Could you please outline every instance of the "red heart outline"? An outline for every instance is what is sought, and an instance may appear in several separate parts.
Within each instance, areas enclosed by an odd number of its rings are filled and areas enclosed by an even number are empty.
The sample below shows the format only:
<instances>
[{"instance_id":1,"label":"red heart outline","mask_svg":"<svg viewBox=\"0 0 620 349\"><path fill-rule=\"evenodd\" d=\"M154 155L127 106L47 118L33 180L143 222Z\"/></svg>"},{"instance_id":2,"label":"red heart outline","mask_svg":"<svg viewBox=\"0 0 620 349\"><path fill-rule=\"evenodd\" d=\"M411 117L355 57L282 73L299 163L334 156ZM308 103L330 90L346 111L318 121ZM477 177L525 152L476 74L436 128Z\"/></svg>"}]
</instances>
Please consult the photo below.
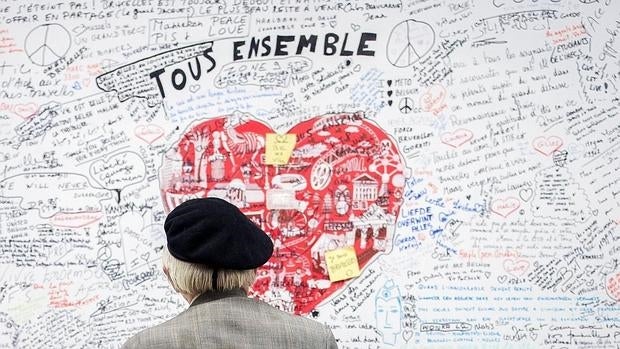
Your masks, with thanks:
<instances>
[{"instance_id":1,"label":"red heart outline","mask_svg":"<svg viewBox=\"0 0 620 349\"><path fill-rule=\"evenodd\" d=\"M458 148L460 146L464 144L473 138L473 132L467 129L460 128L450 132L446 132L441 135L441 142L454 148Z\"/></svg>"},{"instance_id":2,"label":"red heart outline","mask_svg":"<svg viewBox=\"0 0 620 349\"><path fill-rule=\"evenodd\" d=\"M264 267L260 268L252 292L254 296L265 299L273 298L272 291L280 294L278 307L300 314L308 314L320 303L345 285L346 281L330 282L327 274L324 253L329 250L350 246L355 247L361 271L379 253L390 250L395 223L402 201L405 167L403 158L391 137L373 123L363 118L363 113L341 113L314 117L295 126L288 133L297 134L297 142L287 166L264 165L265 135L273 132L269 126L251 117L236 115L218 117L196 123L165 153L160 172L160 186L165 207L168 211L182 202L195 197L221 197L235 204L270 235L274 241L274 254ZM289 295L290 301L283 301Z\"/></svg>"},{"instance_id":3,"label":"red heart outline","mask_svg":"<svg viewBox=\"0 0 620 349\"><path fill-rule=\"evenodd\" d=\"M530 265L529 261L522 259L517 260L508 258L504 260L503 265L504 270L511 275L518 278L525 274L528 270Z\"/></svg>"},{"instance_id":4,"label":"red heart outline","mask_svg":"<svg viewBox=\"0 0 620 349\"><path fill-rule=\"evenodd\" d=\"M518 198L513 197L509 197L505 199L494 200L491 205L491 211L505 218L506 218L520 207L520 202Z\"/></svg>"},{"instance_id":5,"label":"red heart outline","mask_svg":"<svg viewBox=\"0 0 620 349\"><path fill-rule=\"evenodd\" d=\"M562 139L556 136L549 136L547 137L541 136L536 138L532 141L532 145L535 150L546 156L548 156L560 148L563 144Z\"/></svg>"},{"instance_id":6,"label":"red heart outline","mask_svg":"<svg viewBox=\"0 0 620 349\"><path fill-rule=\"evenodd\" d=\"M13 108L13 113L24 119L28 119L37 113L40 107L36 104L31 102L32 103L22 104L15 104Z\"/></svg>"},{"instance_id":7,"label":"red heart outline","mask_svg":"<svg viewBox=\"0 0 620 349\"><path fill-rule=\"evenodd\" d=\"M151 144L160 138L164 135L164 129L157 125L150 124L148 125L137 125L134 130L136 137L142 140L148 144Z\"/></svg>"}]
</instances>

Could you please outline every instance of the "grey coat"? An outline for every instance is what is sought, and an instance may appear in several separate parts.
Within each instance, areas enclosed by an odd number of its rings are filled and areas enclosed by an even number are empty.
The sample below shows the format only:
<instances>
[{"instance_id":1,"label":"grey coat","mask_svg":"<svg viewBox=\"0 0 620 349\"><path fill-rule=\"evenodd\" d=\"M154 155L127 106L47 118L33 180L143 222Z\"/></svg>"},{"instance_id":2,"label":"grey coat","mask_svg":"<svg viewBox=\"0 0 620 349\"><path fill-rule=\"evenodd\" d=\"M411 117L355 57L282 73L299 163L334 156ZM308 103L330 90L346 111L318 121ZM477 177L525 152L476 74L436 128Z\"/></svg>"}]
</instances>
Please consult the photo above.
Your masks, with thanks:
<instances>
[{"instance_id":1,"label":"grey coat","mask_svg":"<svg viewBox=\"0 0 620 349\"><path fill-rule=\"evenodd\" d=\"M267 304L247 297L244 291L240 289L231 291L205 293L194 300L188 309L166 322L143 331L132 337L123 345L122 349L189 349L194 348L241 349L245 348L286 349L312 349L316 348L337 349L337 345L331 330L316 321L289 314Z\"/></svg>"}]
</instances>

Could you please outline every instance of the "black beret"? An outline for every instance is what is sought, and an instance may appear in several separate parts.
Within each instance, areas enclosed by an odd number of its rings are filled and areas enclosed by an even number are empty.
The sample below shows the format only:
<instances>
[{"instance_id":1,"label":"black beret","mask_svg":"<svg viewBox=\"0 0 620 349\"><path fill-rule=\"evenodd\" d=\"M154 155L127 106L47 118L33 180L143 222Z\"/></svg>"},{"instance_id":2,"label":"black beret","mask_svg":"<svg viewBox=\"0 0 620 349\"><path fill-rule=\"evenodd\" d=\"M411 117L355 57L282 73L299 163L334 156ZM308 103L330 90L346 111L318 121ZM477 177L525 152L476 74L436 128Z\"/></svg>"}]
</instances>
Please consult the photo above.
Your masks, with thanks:
<instances>
[{"instance_id":1,"label":"black beret","mask_svg":"<svg viewBox=\"0 0 620 349\"><path fill-rule=\"evenodd\" d=\"M273 253L273 243L269 236L246 216L234 205L224 200L216 198L200 198L186 201L172 210L167 217L164 224L164 229L166 233L168 249L171 255L182 261L201 264L214 269L224 269L243 270L256 268L267 262Z\"/></svg>"}]
</instances>

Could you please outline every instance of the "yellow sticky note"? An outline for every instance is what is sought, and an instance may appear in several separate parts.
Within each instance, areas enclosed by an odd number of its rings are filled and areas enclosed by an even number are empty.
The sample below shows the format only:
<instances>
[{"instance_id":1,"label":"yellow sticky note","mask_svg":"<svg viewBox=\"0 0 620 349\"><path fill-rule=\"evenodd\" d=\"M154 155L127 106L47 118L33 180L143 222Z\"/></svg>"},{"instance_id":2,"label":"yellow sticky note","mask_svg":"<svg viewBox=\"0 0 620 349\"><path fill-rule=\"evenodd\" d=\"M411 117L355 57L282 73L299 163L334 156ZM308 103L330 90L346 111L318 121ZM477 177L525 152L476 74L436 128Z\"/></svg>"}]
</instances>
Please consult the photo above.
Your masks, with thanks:
<instances>
[{"instance_id":1,"label":"yellow sticky note","mask_svg":"<svg viewBox=\"0 0 620 349\"><path fill-rule=\"evenodd\" d=\"M265 163L271 165L283 165L287 164L289 160L296 143L296 134L283 134L268 133L266 135L265 158Z\"/></svg>"},{"instance_id":2,"label":"yellow sticky note","mask_svg":"<svg viewBox=\"0 0 620 349\"><path fill-rule=\"evenodd\" d=\"M330 280L333 282L352 278L360 275L360 273L357 256L353 246L325 252L325 256Z\"/></svg>"}]
</instances>

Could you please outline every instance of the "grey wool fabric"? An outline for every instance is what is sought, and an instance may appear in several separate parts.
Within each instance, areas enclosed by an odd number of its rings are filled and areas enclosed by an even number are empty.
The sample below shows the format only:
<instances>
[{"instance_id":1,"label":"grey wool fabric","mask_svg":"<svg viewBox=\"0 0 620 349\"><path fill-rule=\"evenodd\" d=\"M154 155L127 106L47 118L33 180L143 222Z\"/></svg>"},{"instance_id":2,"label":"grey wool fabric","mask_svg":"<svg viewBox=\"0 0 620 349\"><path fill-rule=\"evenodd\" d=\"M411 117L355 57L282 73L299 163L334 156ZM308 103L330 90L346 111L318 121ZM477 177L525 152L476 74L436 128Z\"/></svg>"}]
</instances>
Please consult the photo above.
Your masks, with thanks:
<instances>
[{"instance_id":1,"label":"grey wool fabric","mask_svg":"<svg viewBox=\"0 0 620 349\"><path fill-rule=\"evenodd\" d=\"M202 295L192 302L189 308L177 316L157 326L144 330L131 338L123 345L122 349L195 349L199 348L230 349L260 348L269 349L337 349L336 341L330 329L315 321L289 314L261 301L255 300L246 296L242 289L237 290L210 292Z\"/></svg>"}]
</instances>

